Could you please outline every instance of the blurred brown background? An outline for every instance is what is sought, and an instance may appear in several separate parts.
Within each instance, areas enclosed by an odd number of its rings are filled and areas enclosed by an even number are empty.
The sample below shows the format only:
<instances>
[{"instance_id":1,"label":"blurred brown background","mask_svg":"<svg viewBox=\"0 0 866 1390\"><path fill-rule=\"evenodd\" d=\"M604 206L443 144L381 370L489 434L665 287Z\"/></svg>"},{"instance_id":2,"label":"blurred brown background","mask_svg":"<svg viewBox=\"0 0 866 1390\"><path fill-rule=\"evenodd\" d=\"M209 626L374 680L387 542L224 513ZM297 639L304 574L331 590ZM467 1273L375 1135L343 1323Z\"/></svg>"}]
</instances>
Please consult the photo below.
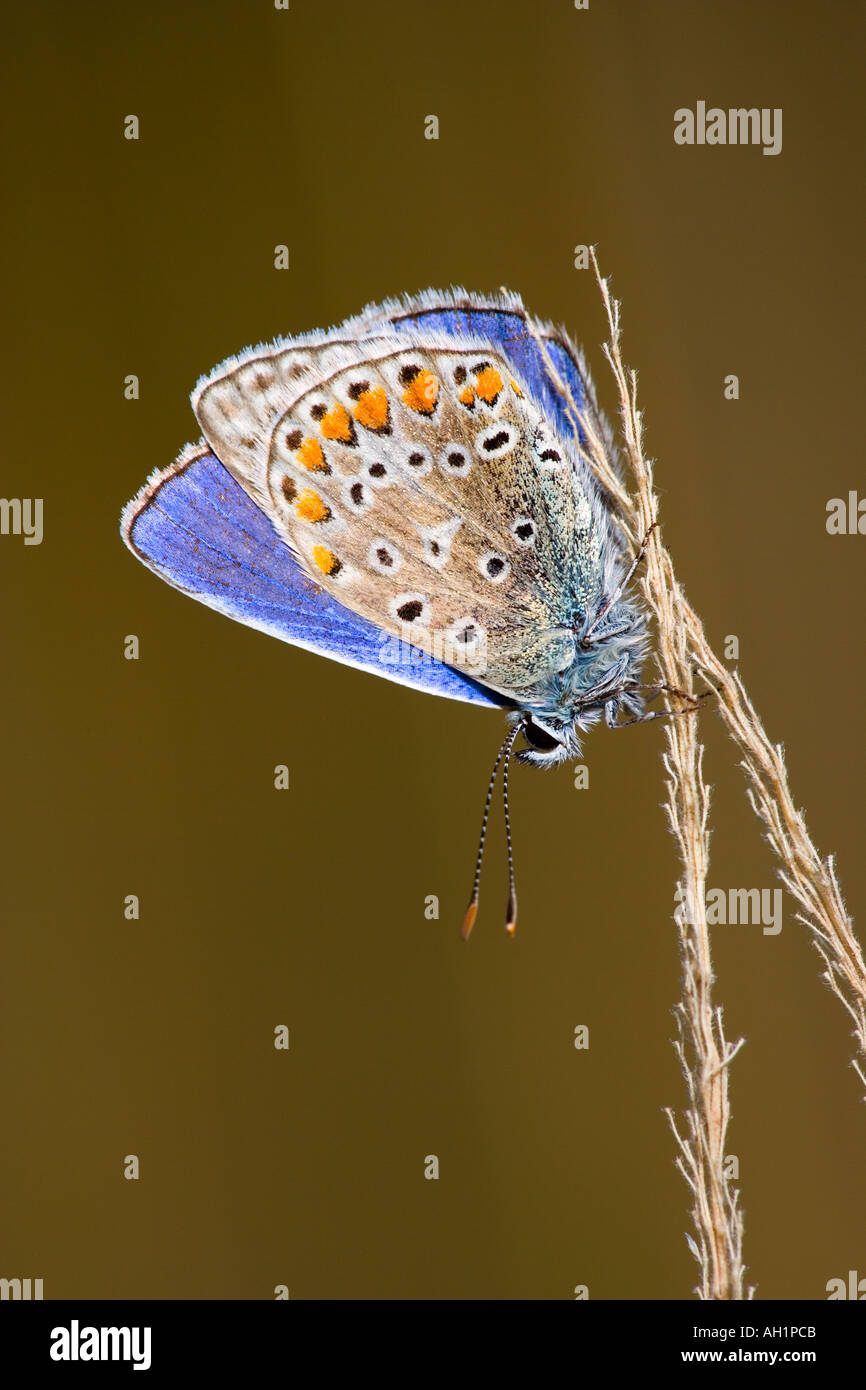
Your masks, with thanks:
<instances>
[{"instance_id":1,"label":"blurred brown background","mask_svg":"<svg viewBox=\"0 0 866 1390\"><path fill-rule=\"evenodd\" d=\"M738 635L741 671L773 737L786 743L794 790L820 848L835 851L851 911L863 921L863 537L826 535L826 500L864 486L858 406L862 385L862 8L846 3L609 3L387 4L292 0L290 11L218 0L207 5L43 5L4 19L5 186L2 495L45 498L43 545L0 536L4 588L2 1110L0 1276L43 1277L45 1296L267 1298L283 1283L295 1298L567 1299L584 1282L593 1298L687 1298L697 1277L684 1240L688 1203L662 1107L685 1096L670 1041L679 983L672 914L676 858L663 822L660 726L588 738L589 791L575 791L571 769L513 774L513 810L521 915L515 941L502 933L505 881L500 814L494 815L477 930L468 948L459 939L486 777L504 725L499 714L428 698L285 647L180 596L133 561L116 532L120 506L197 431L187 397L199 374L251 342L331 324L386 295L457 282L482 291L506 284L585 343L608 404L599 298L590 273L573 269L573 246L593 241L624 305L626 357L636 367L663 499L665 536L712 640ZM863 1108L845 1014L819 980L819 961L787 903L779 937L747 925L714 929L717 992L731 1037L748 1037L733 1071L731 1149L740 1159L748 1263L760 1297L823 1298L827 1279L866 1269ZM723 729L709 708L701 716L714 795L713 886L777 886ZM784 108L783 149L676 147L672 113L697 103ZM273 790L274 764L290 765L291 791ZM723 376L740 375L740 401L723 399ZM273 1028L291 1027L291 1051L274 1051ZM140 375L141 400L123 400L126 374ZM286 242L292 269L273 269L273 246ZM141 895L140 921L123 919L128 893ZM140 117L140 141L123 139L125 115ZM439 142L422 138L425 115L439 116ZM122 1177L128 1153L140 1156L140 1181ZM428 1153L440 1156L439 1182L422 1177ZM578 1023L590 1026L588 1053L571 1044ZM128 633L142 643L138 662L122 659ZM424 896L436 893L442 915L425 920Z\"/></svg>"}]
</instances>

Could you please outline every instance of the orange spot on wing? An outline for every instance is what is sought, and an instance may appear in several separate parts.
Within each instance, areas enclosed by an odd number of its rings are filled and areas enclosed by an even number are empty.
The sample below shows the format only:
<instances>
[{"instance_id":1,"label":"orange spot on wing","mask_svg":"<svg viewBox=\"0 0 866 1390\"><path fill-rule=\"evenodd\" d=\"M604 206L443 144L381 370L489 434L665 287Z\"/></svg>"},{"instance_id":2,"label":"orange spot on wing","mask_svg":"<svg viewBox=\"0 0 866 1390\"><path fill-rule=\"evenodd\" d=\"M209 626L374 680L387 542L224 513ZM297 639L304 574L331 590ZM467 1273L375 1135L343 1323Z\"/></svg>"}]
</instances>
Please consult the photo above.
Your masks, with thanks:
<instances>
[{"instance_id":1,"label":"orange spot on wing","mask_svg":"<svg viewBox=\"0 0 866 1390\"><path fill-rule=\"evenodd\" d=\"M320 426L321 432L325 438L349 443L352 437L352 427L348 413L342 405L337 404L322 418Z\"/></svg>"},{"instance_id":2,"label":"orange spot on wing","mask_svg":"<svg viewBox=\"0 0 866 1390\"><path fill-rule=\"evenodd\" d=\"M297 460L305 467L313 471L323 470L327 467L322 447L316 439L310 437L303 441L296 455Z\"/></svg>"},{"instance_id":3,"label":"orange spot on wing","mask_svg":"<svg viewBox=\"0 0 866 1390\"><path fill-rule=\"evenodd\" d=\"M524 394L520 387L513 378L509 378L509 382L512 389L519 398L523 398Z\"/></svg>"},{"instance_id":4,"label":"orange spot on wing","mask_svg":"<svg viewBox=\"0 0 866 1390\"><path fill-rule=\"evenodd\" d=\"M384 427L388 418L388 404L386 392L382 387L378 386L364 391L359 397L354 413L355 419L364 427L373 430L378 430Z\"/></svg>"},{"instance_id":5,"label":"orange spot on wing","mask_svg":"<svg viewBox=\"0 0 866 1390\"><path fill-rule=\"evenodd\" d=\"M330 515L330 511L318 494L311 489L305 489L299 495L296 513L299 518L315 523L326 520Z\"/></svg>"},{"instance_id":6,"label":"orange spot on wing","mask_svg":"<svg viewBox=\"0 0 866 1390\"><path fill-rule=\"evenodd\" d=\"M474 405L475 395L473 388L467 385L459 394L458 398L463 405L470 408Z\"/></svg>"},{"instance_id":7,"label":"orange spot on wing","mask_svg":"<svg viewBox=\"0 0 866 1390\"><path fill-rule=\"evenodd\" d=\"M435 407L438 398L439 386L438 380L434 374L428 370L420 370L403 393L403 400L407 407L419 413L426 414L431 414Z\"/></svg>"},{"instance_id":8,"label":"orange spot on wing","mask_svg":"<svg viewBox=\"0 0 866 1390\"><path fill-rule=\"evenodd\" d=\"M501 376L495 367L488 367L478 375L476 383L476 394L487 403L492 403L501 392L503 384Z\"/></svg>"},{"instance_id":9,"label":"orange spot on wing","mask_svg":"<svg viewBox=\"0 0 866 1390\"><path fill-rule=\"evenodd\" d=\"M313 546L312 554L314 562L325 576L334 576L341 567L341 563L333 553L327 547L320 545Z\"/></svg>"}]
</instances>

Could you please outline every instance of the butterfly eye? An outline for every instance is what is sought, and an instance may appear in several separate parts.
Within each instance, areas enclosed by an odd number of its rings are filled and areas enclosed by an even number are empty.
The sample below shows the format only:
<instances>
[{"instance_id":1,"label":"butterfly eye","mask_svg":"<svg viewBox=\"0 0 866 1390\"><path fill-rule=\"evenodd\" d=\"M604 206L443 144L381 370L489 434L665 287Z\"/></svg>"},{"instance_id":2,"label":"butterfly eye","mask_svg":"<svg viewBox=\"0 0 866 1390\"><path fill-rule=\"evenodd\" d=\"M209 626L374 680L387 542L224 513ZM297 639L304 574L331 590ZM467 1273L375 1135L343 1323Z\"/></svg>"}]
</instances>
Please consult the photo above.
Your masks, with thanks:
<instances>
[{"instance_id":1,"label":"butterfly eye","mask_svg":"<svg viewBox=\"0 0 866 1390\"><path fill-rule=\"evenodd\" d=\"M549 754L557 750L562 746L560 741L529 717L523 725L523 734L527 743L533 749L542 753Z\"/></svg>"}]
</instances>

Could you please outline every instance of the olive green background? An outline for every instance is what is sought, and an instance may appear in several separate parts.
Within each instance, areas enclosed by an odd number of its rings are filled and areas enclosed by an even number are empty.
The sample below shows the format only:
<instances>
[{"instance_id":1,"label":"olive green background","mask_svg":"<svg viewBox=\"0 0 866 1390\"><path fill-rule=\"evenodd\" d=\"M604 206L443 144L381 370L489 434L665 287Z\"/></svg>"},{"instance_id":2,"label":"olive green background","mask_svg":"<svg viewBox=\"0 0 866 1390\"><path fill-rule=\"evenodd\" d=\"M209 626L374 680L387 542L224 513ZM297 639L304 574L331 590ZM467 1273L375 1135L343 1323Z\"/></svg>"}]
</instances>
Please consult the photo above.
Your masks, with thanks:
<instances>
[{"instance_id":1,"label":"olive green background","mask_svg":"<svg viewBox=\"0 0 866 1390\"><path fill-rule=\"evenodd\" d=\"M738 635L741 671L774 739L785 741L794 791L820 848L835 852L851 911L863 918L863 538L826 535L826 500L862 486L862 8L852 3L631 3L356 3L44 4L4 17L5 171L2 495L45 498L44 544L0 536L4 602L1 1276L41 1277L49 1297L271 1298L280 1283L296 1298L559 1298L689 1298L697 1275L686 1245L688 1198L662 1107L685 1099L670 1039L679 984L673 909L676 856L664 823L661 725L587 738L590 790L575 791L572 770L513 772L520 921L515 941L504 936L505 874L500 810L493 814L479 920L468 947L459 938L486 778L504 726L499 714L426 697L264 638L179 595L135 562L117 536L120 506L197 431L187 397L198 376L248 343L331 324L384 296L449 284L518 290L535 313L564 322L587 349L609 408L598 289L572 262L575 244L594 242L624 306L626 357L638 370L668 545L713 643ZM761 1297L824 1298L827 1279L866 1269L865 1117L846 1015L819 979L819 961L787 900L779 937L747 925L713 929L717 990L731 1036L748 1038L732 1072L730 1150L739 1157L749 1270ZM711 885L774 888L777 882L723 727L709 707L700 716L714 798ZM784 108L784 149L676 147L672 113L697 103ZM741 400L723 399L723 376L739 374ZM273 790L275 764L290 766L291 790ZM290 1052L273 1050L275 1025L291 1028ZM141 377L141 400L123 400L127 373ZM141 920L123 919L128 893L140 894ZM291 269L273 269L276 244L289 244ZM124 636L139 635L140 660L123 659ZM123 1179L126 1154L140 1156L140 1180ZM573 1048L575 1025L589 1025L590 1050ZM141 119L138 143L122 138L129 113ZM425 1155L439 1155L439 1181L424 1180ZM427 894L439 895L439 921L424 918ZM440 119L439 141L423 139L429 113Z\"/></svg>"}]
</instances>

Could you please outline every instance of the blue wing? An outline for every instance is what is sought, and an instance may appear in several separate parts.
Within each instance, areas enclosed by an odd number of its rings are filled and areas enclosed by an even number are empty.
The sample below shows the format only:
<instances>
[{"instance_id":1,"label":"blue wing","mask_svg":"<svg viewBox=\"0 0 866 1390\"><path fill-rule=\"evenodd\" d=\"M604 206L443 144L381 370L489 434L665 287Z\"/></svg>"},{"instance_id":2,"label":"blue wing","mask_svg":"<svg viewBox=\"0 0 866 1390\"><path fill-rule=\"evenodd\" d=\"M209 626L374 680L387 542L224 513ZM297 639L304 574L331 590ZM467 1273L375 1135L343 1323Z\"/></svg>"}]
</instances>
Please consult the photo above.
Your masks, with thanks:
<instances>
[{"instance_id":1,"label":"blue wing","mask_svg":"<svg viewBox=\"0 0 866 1390\"><path fill-rule=\"evenodd\" d=\"M578 410L584 410L589 392L586 373L577 351L565 333L547 324L533 322L534 333L530 331L528 314L518 295L507 293L487 298L458 289L451 292L427 290L418 296L369 307L363 317L369 333L386 324L396 331L429 328L459 339L469 336L488 339L499 346L559 432L571 438L574 428L561 395L554 385L539 338L557 371L568 387Z\"/></svg>"},{"instance_id":2,"label":"blue wing","mask_svg":"<svg viewBox=\"0 0 866 1390\"><path fill-rule=\"evenodd\" d=\"M393 681L445 697L490 706L506 703L482 686L416 648L396 644L386 634L333 599L304 574L270 522L204 444L186 451L172 466L154 477L124 511L121 527L123 538L135 556L171 585L232 618L283 640Z\"/></svg>"}]
</instances>

